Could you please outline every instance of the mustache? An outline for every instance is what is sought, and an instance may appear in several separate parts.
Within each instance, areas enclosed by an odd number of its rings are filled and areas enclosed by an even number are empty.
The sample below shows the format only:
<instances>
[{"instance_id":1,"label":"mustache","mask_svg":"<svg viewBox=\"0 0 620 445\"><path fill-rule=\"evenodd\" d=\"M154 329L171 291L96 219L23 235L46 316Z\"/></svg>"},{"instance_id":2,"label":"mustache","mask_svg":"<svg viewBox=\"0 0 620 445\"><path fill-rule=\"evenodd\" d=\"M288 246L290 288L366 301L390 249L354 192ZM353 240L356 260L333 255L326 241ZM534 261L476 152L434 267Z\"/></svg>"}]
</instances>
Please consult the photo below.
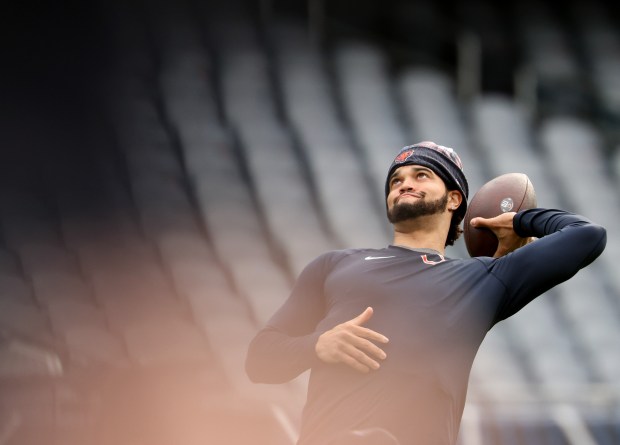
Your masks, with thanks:
<instances>
[{"instance_id":1,"label":"mustache","mask_svg":"<svg viewBox=\"0 0 620 445\"><path fill-rule=\"evenodd\" d=\"M397 204L403 196L408 195L414 196L420 198L420 199L424 199L426 195L426 192L421 191L419 192L407 192L403 193L396 198L394 202L394 204Z\"/></svg>"}]
</instances>

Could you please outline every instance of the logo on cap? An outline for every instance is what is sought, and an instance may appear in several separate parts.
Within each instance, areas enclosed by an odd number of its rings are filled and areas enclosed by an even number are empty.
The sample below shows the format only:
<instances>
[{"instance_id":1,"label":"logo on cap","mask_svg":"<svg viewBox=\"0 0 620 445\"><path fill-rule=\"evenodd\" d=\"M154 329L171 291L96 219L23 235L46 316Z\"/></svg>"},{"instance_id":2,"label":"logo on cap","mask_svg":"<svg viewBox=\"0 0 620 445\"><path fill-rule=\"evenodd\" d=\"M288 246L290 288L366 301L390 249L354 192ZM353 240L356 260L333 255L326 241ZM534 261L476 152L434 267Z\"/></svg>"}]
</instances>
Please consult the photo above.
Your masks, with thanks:
<instances>
[{"instance_id":1,"label":"logo on cap","mask_svg":"<svg viewBox=\"0 0 620 445\"><path fill-rule=\"evenodd\" d=\"M398 154L394 161L394 163L400 163L405 162L408 158L412 156L414 152L414 149L407 149Z\"/></svg>"}]
</instances>

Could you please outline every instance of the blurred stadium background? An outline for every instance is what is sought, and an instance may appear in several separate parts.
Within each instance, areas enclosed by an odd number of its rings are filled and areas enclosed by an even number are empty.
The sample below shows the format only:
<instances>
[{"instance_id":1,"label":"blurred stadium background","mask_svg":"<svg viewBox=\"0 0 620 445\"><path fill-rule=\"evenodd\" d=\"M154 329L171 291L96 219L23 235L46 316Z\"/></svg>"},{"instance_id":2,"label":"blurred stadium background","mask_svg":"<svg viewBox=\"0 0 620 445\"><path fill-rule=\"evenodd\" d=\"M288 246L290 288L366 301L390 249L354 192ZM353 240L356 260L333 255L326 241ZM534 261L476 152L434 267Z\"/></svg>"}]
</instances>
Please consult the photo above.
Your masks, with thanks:
<instances>
[{"instance_id":1,"label":"blurred stadium background","mask_svg":"<svg viewBox=\"0 0 620 445\"><path fill-rule=\"evenodd\" d=\"M282 386L251 385L242 367L249 339L287 296L293 279L308 261L325 250L356 246L381 247L390 241L382 195L383 178L396 150L423 139L454 147L463 159L473 194L489 178L511 171L527 172L535 185L540 205L577 211L608 227L608 249L594 265L532 303L521 313L496 327L485 341L474 365L459 445L524 444L585 445L620 444L620 276L612 258L619 258L620 184L620 9L599 0L540 1L442 0L174 1L20 3L3 14L0 150L0 445L92 445L292 444L297 431L306 376ZM467 256L461 239L449 255Z\"/></svg>"}]
</instances>

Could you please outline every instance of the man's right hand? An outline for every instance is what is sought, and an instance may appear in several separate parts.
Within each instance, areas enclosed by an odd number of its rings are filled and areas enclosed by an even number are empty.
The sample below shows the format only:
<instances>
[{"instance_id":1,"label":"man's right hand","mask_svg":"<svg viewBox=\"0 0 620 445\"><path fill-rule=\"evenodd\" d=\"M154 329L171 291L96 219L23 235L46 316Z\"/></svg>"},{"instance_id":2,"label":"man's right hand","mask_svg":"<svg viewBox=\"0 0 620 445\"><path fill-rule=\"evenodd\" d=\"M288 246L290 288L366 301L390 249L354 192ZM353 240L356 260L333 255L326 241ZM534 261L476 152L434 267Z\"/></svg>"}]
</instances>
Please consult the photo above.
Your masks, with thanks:
<instances>
[{"instance_id":1,"label":"man's right hand","mask_svg":"<svg viewBox=\"0 0 620 445\"><path fill-rule=\"evenodd\" d=\"M386 336L362 326L373 316L373 309L369 306L365 311L353 319L338 325L320 336L315 347L316 354L324 363L343 363L362 373L367 373L371 370L376 370L380 368L379 360L385 360L386 353L372 342L385 343L389 341Z\"/></svg>"},{"instance_id":2,"label":"man's right hand","mask_svg":"<svg viewBox=\"0 0 620 445\"><path fill-rule=\"evenodd\" d=\"M496 251L492 257L499 258L533 241L535 238L522 238L517 235L513 228L513 220L516 212L507 212L491 218L476 217L471 220L470 224L475 227L490 229L494 233L498 240L498 246Z\"/></svg>"}]
</instances>

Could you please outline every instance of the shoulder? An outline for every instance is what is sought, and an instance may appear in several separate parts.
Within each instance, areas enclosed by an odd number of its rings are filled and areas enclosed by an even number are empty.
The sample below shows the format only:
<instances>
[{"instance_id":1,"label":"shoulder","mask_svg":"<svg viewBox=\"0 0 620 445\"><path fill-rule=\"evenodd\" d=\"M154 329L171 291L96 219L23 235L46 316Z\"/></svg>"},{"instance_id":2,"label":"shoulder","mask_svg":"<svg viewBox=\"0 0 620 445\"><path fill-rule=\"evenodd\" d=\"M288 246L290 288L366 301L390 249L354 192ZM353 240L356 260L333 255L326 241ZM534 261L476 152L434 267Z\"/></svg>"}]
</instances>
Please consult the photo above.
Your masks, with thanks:
<instances>
[{"instance_id":1,"label":"shoulder","mask_svg":"<svg viewBox=\"0 0 620 445\"><path fill-rule=\"evenodd\" d=\"M482 256L480 257L458 258L446 258L446 264L447 266L455 268L459 270L464 269L462 270L472 271L479 270L479 271L491 269L496 259L492 257L486 257Z\"/></svg>"},{"instance_id":2,"label":"shoulder","mask_svg":"<svg viewBox=\"0 0 620 445\"><path fill-rule=\"evenodd\" d=\"M329 263L334 264L346 258L354 256L362 256L376 254L386 251L383 249L361 248L350 248L348 249L334 250L323 253L313 260L313 262L325 263Z\"/></svg>"},{"instance_id":3,"label":"shoulder","mask_svg":"<svg viewBox=\"0 0 620 445\"><path fill-rule=\"evenodd\" d=\"M460 258L452 259L446 262L446 267L458 273L470 276L472 280L493 279L499 279L495 276L494 272L503 259L497 258L482 256L480 257Z\"/></svg>"},{"instance_id":4,"label":"shoulder","mask_svg":"<svg viewBox=\"0 0 620 445\"><path fill-rule=\"evenodd\" d=\"M349 249L334 250L328 251L315 258L306 266L314 269L319 268L323 270L330 269L334 267L342 261L350 258L354 259L361 256L363 258L369 256L377 257L388 256L387 248L347 248ZM389 255L394 255L394 253L389 253Z\"/></svg>"},{"instance_id":5,"label":"shoulder","mask_svg":"<svg viewBox=\"0 0 620 445\"><path fill-rule=\"evenodd\" d=\"M333 271L342 260L351 257L351 256L365 251L365 249L345 249L343 250L334 250L323 253L311 260L303 269L297 278L297 282L300 283L321 282Z\"/></svg>"}]
</instances>

